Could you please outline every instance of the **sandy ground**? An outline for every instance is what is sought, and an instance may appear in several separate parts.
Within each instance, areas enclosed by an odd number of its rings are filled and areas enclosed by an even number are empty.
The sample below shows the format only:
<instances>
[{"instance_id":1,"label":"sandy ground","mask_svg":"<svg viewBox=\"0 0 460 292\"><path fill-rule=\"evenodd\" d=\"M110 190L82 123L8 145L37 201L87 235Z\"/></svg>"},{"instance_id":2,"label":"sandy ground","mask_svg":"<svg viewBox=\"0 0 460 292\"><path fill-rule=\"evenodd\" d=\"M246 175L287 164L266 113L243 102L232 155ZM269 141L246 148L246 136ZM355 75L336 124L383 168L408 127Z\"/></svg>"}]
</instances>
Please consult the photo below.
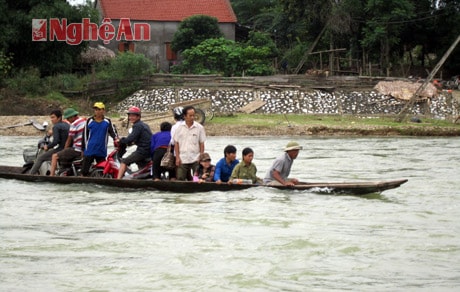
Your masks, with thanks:
<instances>
[{"instance_id":1,"label":"sandy ground","mask_svg":"<svg viewBox=\"0 0 460 292\"><path fill-rule=\"evenodd\" d=\"M460 129L457 127L417 127L409 125L403 126L406 130L404 135L392 126L365 126L349 125L345 124L340 126L308 125L291 125L286 122L275 126L269 126L227 125L206 123L205 128L207 136L309 136L397 136L401 135L420 136L460 136ZM34 120L41 124L46 121L51 125L49 116L0 116L0 135L7 136L43 136L44 132L31 125L30 121ZM116 118L111 119L116 126L121 137L128 135L128 129L122 119ZM158 132L160 128L160 123L166 120L156 119L153 121L147 121L153 133ZM174 121L166 119L173 124Z\"/></svg>"},{"instance_id":2,"label":"sandy ground","mask_svg":"<svg viewBox=\"0 0 460 292\"><path fill-rule=\"evenodd\" d=\"M308 127L290 127L286 124L262 129L254 127L243 127L239 125L221 125L205 124L206 132L208 136L260 136L272 135L274 136L285 135L303 135L308 134ZM44 132L39 130L29 123L32 120L36 120L39 124L43 124L46 120L51 126L51 123L48 116L0 116L0 135L9 136L40 136L44 135ZM128 134L126 124L120 119L112 119L118 130L120 136L125 136ZM159 131L160 124L164 120L157 120L153 122L147 122L151 128L153 133Z\"/></svg>"}]
</instances>

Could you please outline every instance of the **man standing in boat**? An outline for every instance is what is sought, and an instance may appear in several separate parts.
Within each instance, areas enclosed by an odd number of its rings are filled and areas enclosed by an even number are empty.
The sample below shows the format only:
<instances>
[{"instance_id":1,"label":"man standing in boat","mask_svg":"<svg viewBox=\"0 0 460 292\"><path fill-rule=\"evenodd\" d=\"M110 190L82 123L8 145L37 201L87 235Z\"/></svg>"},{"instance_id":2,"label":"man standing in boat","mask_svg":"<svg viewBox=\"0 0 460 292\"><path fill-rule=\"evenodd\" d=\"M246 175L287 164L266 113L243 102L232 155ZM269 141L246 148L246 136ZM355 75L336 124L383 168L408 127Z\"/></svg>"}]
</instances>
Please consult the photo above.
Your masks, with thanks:
<instances>
[{"instance_id":1,"label":"man standing in boat","mask_svg":"<svg viewBox=\"0 0 460 292\"><path fill-rule=\"evenodd\" d=\"M117 179L123 178L128 166L135 162L140 168L146 165L150 158L150 146L152 134L150 127L141 120L141 109L135 106L129 108L127 113L129 122L133 124L131 133L126 137L121 138L118 142L122 145L128 146L133 145L137 145L136 150L127 157L122 159L121 162L119 171Z\"/></svg>"},{"instance_id":2,"label":"man standing in boat","mask_svg":"<svg viewBox=\"0 0 460 292\"><path fill-rule=\"evenodd\" d=\"M176 178L179 180L192 180L192 172L198 167L200 154L204 153L204 144L206 140L206 134L203 126L194 120L195 118L195 108L192 106L188 106L183 109L184 118L184 122L178 125L173 137L175 146L174 147L176 158Z\"/></svg>"},{"instance_id":3,"label":"man standing in boat","mask_svg":"<svg viewBox=\"0 0 460 292\"><path fill-rule=\"evenodd\" d=\"M298 157L299 151L304 148L296 142L291 140L284 149L284 153L275 160L270 168L267 173L264 179L264 184L270 185L274 185L293 186L299 183L298 179L294 178L288 178L290 173L291 168L293 161Z\"/></svg>"},{"instance_id":4,"label":"man standing in boat","mask_svg":"<svg viewBox=\"0 0 460 292\"><path fill-rule=\"evenodd\" d=\"M107 153L108 136L111 136L115 145L118 140L118 134L111 120L105 117L105 105L101 102L96 102L93 106L94 112L94 116L87 119L85 127L83 143L84 155L82 163L81 174L84 176L88 176L91 165L95 159L97 163L106 159Z\"/></svg>"}]
</instances>

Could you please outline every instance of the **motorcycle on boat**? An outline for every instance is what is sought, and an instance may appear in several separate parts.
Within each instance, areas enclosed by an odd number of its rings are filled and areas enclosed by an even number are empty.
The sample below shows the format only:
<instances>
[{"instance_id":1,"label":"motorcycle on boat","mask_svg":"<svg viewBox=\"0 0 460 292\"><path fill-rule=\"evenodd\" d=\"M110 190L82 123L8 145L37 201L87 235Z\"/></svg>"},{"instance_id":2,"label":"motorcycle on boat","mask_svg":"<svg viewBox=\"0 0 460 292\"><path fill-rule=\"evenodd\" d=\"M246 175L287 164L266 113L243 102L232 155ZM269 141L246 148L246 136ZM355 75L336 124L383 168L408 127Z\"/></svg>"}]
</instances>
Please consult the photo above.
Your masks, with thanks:
<instances>
[{"instance_id":1,"label":"motorcycle on boat","mask_svg":"<svg viewBox=\"0 0 460 292\"><path fill-rule=\"evenodd\" d=\"M120 144L108 155L106 160L100 162L94 165L90 171L90 177L111 178L117 178L120 168L121 158L126 152L127 145ZM152 178L151 168L153 163L151 159L147 159L139 164L138 165L138 170L134 171L129 167L128 167L123 179L143 179Z\"/></svg>"},{"instance_id":2,"label":"motorcycle on boat","mask_svg":"<svg viewBox=\"0 0 460 292\"><path fill-rule=\"evenodd\" d=\"M37 157L45 151L44 148L45 145L49 145L51 142L51 137L50 133L46 132L44 136L38 142L36 148L27 148L23 150L23 157L24 161L22 173L26 173L30 171ZM44 161L39 169L39 175L49 175L51 166L51 161ZM43 128L46 128L48 125L47 121L43 123Z\"/></svg>"}]
</instances>

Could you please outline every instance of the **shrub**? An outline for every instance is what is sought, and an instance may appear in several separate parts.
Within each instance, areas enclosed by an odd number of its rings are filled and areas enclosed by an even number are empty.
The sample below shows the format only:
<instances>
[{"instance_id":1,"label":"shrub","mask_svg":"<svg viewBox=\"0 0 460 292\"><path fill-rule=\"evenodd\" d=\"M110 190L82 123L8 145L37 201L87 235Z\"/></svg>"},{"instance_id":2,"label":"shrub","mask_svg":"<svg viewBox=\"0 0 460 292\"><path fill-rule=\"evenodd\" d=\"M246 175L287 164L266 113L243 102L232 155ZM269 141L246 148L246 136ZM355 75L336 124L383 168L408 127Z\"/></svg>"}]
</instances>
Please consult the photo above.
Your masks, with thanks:
<instances>
[{"instance_id":1,"label":"shrub","mask_svg":"<svg viewBox=\"0 0 460 292\"><path fill-rule=\"evenodd\" d=\"M30 95L37 96L35 95L43 94L46 90L42 83L39 70L36 68L32 67L28 69L21 69L15 73L13 77L5 81L6 85L11 89L21 94Z\"/></svg>"},{"instance_id":2,"label":"shrub","mask_svg":"<svg viewBox=\"0 0 460 292\"><path fill-rule=\"evenodd\" d=\"M51 91L53 92L49 92L45 97L45 99L52 101L56 101L62 104L66 104L68 103L68 99L64 96L63 97L62 93L55 91Z\"/></svg>"},{"instance_id":3,"label":"shrub","mask_svg":"<svg viewBox=\"0 0 460 292\"><path fill-rule=\"evenodd\" d=\"M150 60L142 54L137 54L130 52L125 52L117 55L117 57L111 60L108 64L104 64L99 67L98 77L102 79L121 80L139 78L137 77L147 76L151 74L155 71L155 67L151 60Z\"/></svg>"},{"instance_id":4,"label":"shrub","mask_svg":"<svg viewBox=\"0 0 460 292\"><path fill-rule=\"evenodd\" d=\"M273 50L269 47L265 46L260 47L256 47L249 45L237 43L223 38L217 39L208 39L204 41L197 46L190 49L185 50L182 55L184 59L182 64L173 67L173 73L180 73L207 74L221 74L225 76L258 75L268 75L273 74L272 61Z\"/></svg>"},{"instance_id":5,"label":"shrub","mask_svg":"<svg viewBox=\"0 0 460 292\"><path fill-rule=\"evenodd\" d=\"M8 55L8 56L2 51L0 51L0 80L2 80L7 77L11 70L12 70L13 66L11 62L12 60L12 55Z\"/></svg>"},{"instance_id":6,"label":"shrub","mask_svg":"<svg viewBox=\"0 0 460 292\"><path fill-rule=\"evenodd\" d=\"M45 78L47 86L52 90L81 90L83 87L82 82L76 75L72 74L60 74L56 76L49 76Z\"/></svg>"}]
</instances>

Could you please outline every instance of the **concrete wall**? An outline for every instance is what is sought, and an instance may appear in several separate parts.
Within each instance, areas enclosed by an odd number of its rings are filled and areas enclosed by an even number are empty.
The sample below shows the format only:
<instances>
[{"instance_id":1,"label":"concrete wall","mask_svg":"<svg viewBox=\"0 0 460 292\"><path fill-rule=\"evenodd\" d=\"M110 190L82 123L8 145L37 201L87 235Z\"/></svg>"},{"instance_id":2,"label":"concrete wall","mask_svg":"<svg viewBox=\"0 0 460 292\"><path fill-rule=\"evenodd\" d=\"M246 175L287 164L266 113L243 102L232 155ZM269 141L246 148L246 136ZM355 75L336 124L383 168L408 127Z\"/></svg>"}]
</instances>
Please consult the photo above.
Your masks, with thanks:
<instances>
[{"instance_id":1,"label":"concrete wall","mask_svg":"<svg viewBox=\"0 0 460 292\"><path fill-rule=\"evenodd\" d=\"M200 88L160 88L147 91L140 90L117 105L116 109L121 112L125 112L128 107L134 105L139 106L143 111L156 112L168 112L170 104L202 98L206 98L212 101L212 108L214 112L226 113L237 112L240 108L257 99L263 100L267 103L257 110L256 113L305 114L342 114L365 115L390 115L399 114L406 102L373 91L359 92L346 92L342 91L330 93L317 90L313 91L291 90L276 90L264 89L256 90L228 89L224 90ZM423 115L444 120L460 114L460 105L452 95L441 95L437 96L415 105L411 115Z\"/></svg>"}]
</instances>

